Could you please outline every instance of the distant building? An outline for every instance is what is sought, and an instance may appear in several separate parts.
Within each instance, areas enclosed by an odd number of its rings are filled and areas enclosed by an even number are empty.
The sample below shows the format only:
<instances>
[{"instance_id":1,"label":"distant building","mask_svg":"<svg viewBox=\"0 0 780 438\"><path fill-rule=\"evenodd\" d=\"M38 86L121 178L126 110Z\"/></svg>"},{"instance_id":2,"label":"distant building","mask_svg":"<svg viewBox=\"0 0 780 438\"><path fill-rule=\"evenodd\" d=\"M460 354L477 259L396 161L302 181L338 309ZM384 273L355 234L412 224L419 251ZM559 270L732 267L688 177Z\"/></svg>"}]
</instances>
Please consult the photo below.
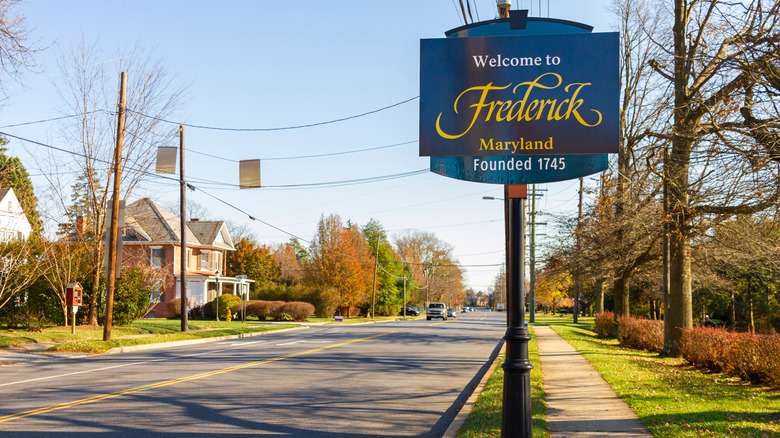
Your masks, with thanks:
<instances>
[{"instance_id":1,"label":"distant building","mask_svg":"<svg viewBox=\"0 0 780 438\"><path fill-rule=\"evenodd\" d=\"M123 263L141 260L153 268L168 270L175 278L173 284L156 292L151 298L156 304L150 315L158 317L168 317L173 315L167 304L172 300L181 296L180 256L181 252L181 235L180 218L148 198L143 198L125 206L125 228L123 234ZM193 219L186 223L185 232L187 254L186 259L186 270L187 292L190 308L206 303L221 294L224 285L235 285L239 281L233 277L224 277L226 252L236 250L224 221L203 221Z\"/></svg>"},{"instance_id":2,"label":"distant building","mask_svg":"<svg viewBox=\"0 0 780 438\"><path fill-rule=\"evenodd\" d=\"M32 231L32 227L15 194L13 188L0 188L0 242L7 242L15 239L26 240L30 235Z\"/></svg>"}]
</instances>

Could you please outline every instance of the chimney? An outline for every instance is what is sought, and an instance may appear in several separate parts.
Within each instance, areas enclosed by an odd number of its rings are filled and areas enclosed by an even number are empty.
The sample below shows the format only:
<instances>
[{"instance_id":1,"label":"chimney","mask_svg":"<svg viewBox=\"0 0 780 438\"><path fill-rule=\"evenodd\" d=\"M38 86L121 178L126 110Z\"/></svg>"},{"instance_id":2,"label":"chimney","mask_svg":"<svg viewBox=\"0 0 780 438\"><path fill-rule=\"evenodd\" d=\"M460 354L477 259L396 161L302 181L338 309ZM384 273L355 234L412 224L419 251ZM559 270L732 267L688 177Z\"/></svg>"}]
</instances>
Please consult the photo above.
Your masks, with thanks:
<instances>
[{"instance_id":1,"label":"chimney","mask_svg":"<svg viewBox=\"0 0 780 438\"><path fill-rule=\"evenodd\" d=\"M81 215L76 217L76 233L79 238L81 238L84 236L84 232L85 218Z\"/></svg>"},{"instance_id":2,"label":"chimney","mask_svg":"<svg viewBox=\"0 0 780 438\"><path fill-rule=\"evenodd\" d=\"M190 221L193 222L197 222L201 220L198 218L191 218Z\"/></svg>"}]
</instances>

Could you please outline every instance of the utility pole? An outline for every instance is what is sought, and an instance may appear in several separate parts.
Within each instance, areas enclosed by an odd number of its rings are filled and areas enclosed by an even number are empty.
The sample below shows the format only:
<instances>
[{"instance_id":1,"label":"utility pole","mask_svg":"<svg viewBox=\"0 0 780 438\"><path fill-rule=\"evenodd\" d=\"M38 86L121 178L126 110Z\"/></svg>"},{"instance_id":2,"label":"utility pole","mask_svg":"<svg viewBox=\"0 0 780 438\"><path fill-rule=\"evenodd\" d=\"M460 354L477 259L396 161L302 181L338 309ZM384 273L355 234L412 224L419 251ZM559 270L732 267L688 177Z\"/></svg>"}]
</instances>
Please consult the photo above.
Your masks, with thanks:
<instances>
[{"instance_id":1,"label":"utility pole","mask_svg":"<svg viewBox=\"0 0 780 438\"><path fill-rule=\"evenodd\" d=\"M372 319L376 317L375 312L375 300L377 284L378 261L379 241L379 236L377 235L376 251L375 260L375 264L373 284L372 298L371 315Z\"/></svg>"},{"instance_id":2,"label":"utility pole","mask_svg":"<svg viewBox=\"0 0 780 438\"><path fill-rule=\"evenodd\" d=\"M180 276L181 317L181 332L188 332L188 298L186 286L186 267L187 257L186 234L186 195L185 172L184 145L184 126L180 124L180 229L181 233Z\"/></svg>"},{"instance_id":3,"label":"utility pole","mask_svg":"<svg viewBox=\"0 0 780 438\"><path fill-rule=\"evenodd\" d=\"M583 201L583 193L584 177L579 177L579 191L578 214L577 224L575 230L575 247L576 245L575 254L576 264L575 268L574 289L575 294L573 322L578 324L579 308L581 266L581 246L580 242L581 238L582 207Z\"/></svg>"},{"instance_id":4,"label":"utility pole","mask_svg":"<svg viewBox=\"0 0 780 438\"><path fill-rule=\"evenodd\" d=\"M125 127L125 116L126 86L127 80L125 72L121 72L120 79L120 88L118 110L117 137L114 158L114 181L111 216L110 221L110 229L106 236L108 240L108 256L107 265L108 269L106 302L103 341L111 341L113 298L116 280L116 270L117 264L122 262L117 260L117 242L119 237L118 228L120 197L121 167L123 139Z\"/></svg>"}]
</instances>

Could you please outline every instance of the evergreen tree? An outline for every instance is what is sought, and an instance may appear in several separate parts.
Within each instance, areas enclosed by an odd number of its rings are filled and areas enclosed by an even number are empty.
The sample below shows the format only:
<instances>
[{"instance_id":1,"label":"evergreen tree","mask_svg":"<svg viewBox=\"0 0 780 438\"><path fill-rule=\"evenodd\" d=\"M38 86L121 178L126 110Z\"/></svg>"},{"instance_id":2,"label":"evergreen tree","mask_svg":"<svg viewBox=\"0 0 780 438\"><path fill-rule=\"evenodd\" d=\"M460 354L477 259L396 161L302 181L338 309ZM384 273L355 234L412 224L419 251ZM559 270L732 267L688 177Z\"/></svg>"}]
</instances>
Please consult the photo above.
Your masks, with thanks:
<instances>
[{"instance_id":1,"label":"evergreen tree","mask_svg":"<svg viewBox=\"0 0 780 438\"><path fill-rule=\"evenodd\" d=\"M4 146L9 142L6 138L0 137L0 188L12 188L21 205L33 229L33 235L40 235L42 228L42 223L37 208L37 200L29 174L19 158L9 156L5 153L7 150Z\"/></svg>"}]
</instances>

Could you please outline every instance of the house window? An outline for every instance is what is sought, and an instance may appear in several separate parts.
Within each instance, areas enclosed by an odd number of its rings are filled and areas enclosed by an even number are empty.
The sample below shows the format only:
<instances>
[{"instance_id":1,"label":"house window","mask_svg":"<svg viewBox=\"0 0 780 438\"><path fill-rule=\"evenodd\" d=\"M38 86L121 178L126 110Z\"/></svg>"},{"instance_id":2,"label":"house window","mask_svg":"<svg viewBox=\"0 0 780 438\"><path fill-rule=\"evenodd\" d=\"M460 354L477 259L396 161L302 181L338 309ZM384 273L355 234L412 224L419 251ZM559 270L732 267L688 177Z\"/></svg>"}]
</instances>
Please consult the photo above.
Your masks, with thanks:
<instances>
[{"instance_id":1,"label":"house window","mask_svg":"<svg viewBox=\"0 0 780 438\"><path fill-rule=\"evenodd\" d=\"M12 212L14 211L13 209L13 205L11 201L9 201L8 204L8 212Z\"/></svg>"},{"instance_id":2,"label":"house window","mask_svg":"<svg viewBox=\"0 0 780 438\"><path fill-rule=\"evenodd\" d=\"M164 301L164 291L162 287L162 280L157 279L151 289L150 298L150 303L159 303Z\"/></svg>"},{"instance_id":3,"label":"house window","mask_svg":"<svg viewBox=\"0 0 780 438\"><path fill-rule=\"evenodd\" d=\"M192 250L188 248L187 250L186 248L185 267L186 269L190 269L190 264L191 264L190 260L192 256Z\"/></svg>"},{"instance_id":4,"label":"house window","mask_svg":"<svg viewBox=\"0 0 780 438\"><path fill-rule=\"evenodd\" d=\"M164 249L161 247L151 247L151 254L150 265L154 268L162 268L164 257Z\"/></svg>"},{"instance_id":5,"label":"house window","mask_svg":"<svg viewBox=\"0 0 780 438\"><path fill-rule=\"evenodd\" d=\"M209 251L202 251L200 255L200 270L204 271L208 271L209 269Z\"/></svg>"}]
</instances>

